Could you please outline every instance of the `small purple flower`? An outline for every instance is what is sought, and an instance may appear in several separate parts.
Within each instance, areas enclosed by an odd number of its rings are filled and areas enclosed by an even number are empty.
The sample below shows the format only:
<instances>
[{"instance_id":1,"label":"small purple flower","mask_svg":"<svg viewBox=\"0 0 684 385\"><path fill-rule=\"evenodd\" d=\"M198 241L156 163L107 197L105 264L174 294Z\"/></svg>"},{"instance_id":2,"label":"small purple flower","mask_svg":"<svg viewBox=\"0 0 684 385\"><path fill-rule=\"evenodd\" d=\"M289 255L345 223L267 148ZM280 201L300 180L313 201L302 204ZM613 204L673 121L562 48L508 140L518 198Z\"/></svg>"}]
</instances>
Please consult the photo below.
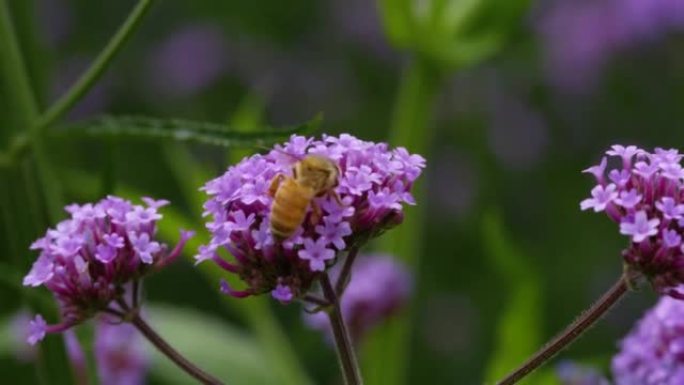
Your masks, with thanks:
<instances>
[{"instance_id":1,"label":"small purple flower","mask_svg":"<svg viewBox=\"0 0 684 385\"><path fill-rule=\"evenodd\" d=\"M664 246L668 248L673 248L678 247L681 243L681 236L674 230L664 230L662 236Z\"/></svg>"},{"instance_id":2,"label":"small purple flower","mask_svg":"<svg viewBox=\"0 0 684 385\"><path fill-rule=\"evenodd\" d=\"M352 234L352 231L348 222L335 222L329 218L325 218L324 225L319 225L315 227L316 232L324 239L326 243L331 243L339 250L343 250L345 247L345 243L344 238Z\"/></svg>"},{"instance_id":3,"label":"small purple flower","mask_svg":"<svg viewBox=\"0 0 684 385\"><path fill-rule=\"evenodd\" d=\"M658 233L658 225L661 221L656 218L649 220L645 211L640 211L636 212L632 221L627 217L625 221L620 224L620 233L624 235L628 235L632 237L632 241L637 243L641 242L645 239Z\"/></svg>"},{"instance_id":4,"label":"small purple flower","mask_svg":"<svg viewBox=\"0 0 684 385\"><path fill-rule=\"evenodd\" d=\"M129 232L128 236L131 243L136 253L143 263L149 264L153 263L153 255L161 250L161 247L159 243L154 241L150 241L150 237L148 233L143 233L139 235L133 232Z\"/></svg>"},{"instance_id":5,"label":"small purple flower","mask_svg":"<svg viewBox=\"0 0 684 385\"><path fill-rule=\"evenodd\" d=\"M663 296L653 308L648 311L636 324L631 331L619 344L619 352L613 357L611 368L616 385L678 385L684 383L684 301Z\"/></svg>"},{"instance_id":6,"label":"small purple flower","mask_svg":"<svg viewBox=\"0 0 684 385\"><path fill-rule=\"evenodd\" d=\"M604 179L604 175L607 165L607 158L603 157L599 165L596 165L588 168L582 171L584 173L588 173L593 174L599 184L603 184Z\"/></svg>"},{"instance_id":7,"label":"small purple flower","mask_svg":"<svg viewBox=\"0 0 684 385\"><path fill-rule=\"evenodd\" d=\"M670 220L675 220L681 218L684 213L684 204L677 204L675 200L671 197L666 196L660 200L655 203L656 208L660 211L665 219Z\"/></svg>"},{"instance_id":8,"label":"small purple flower","mask_svg":"<svg viewBox=\"0 0 684 385\"><path fill-rule=\"evenodd\" d=\"M632 209L641 201L642 197L637 191L636 189L632 189L628 191L621 191L618 198L615 199L615 203L622 207L626 209Z\"/></svg>"},{"instance_id":9,"label":"small purple flower","mask_svg":"<svg viewBox=\"0 0 684 385\"><path fill-rule=\"evenodd\" d=\"M328 243L324 237L320 237L315 241L308 239L304 239L304 248L298 252L299 258L308 261L310 265L310 269L313 271L321 271L325 270L325 261L333 259L335 256L335 251L326 247Z\"/></svg>"},{"instance_id":10,"label":"small purple flower","mask_svg":"<svg viewBox=\"0 0 684 385\"><path fill-rule=\"evenodd\" d=\"M598 185L591 190L592 198L588 198L582 201L580 205L582 210L586 210L592 208L595 212L599 212L605 210L607 205L614 201L618 196L617 188L616 185L612 183L605 187L600 185Z\"/></svg>"},{"instance_id":11,"label":"small purple flower","mask_svg":"<svg viewBox=\"0 0 684 385\"><path fill-rule=\"evenodd\" d=\"M352 270L351 279L342 297L341 307L343 316L348 325L350 332L355 339L362 337L366 332L400 311L407 302L411 294L412 288L412 277L405 267L389 255L360 255ZM304 315L306 323L313 328L331 334L329 322L325 314L319 312L317 313ZM339 273L338 269L332 273L335 275Z\"/></svg>"},{"instance_id":12,"label":"small purple flower","mask_svg":"<svg viewBox=\"0 0 684 385\"><path fill-rule=\"evenodd\" d=\"M62 332L107 308L111 302L122 297L126 283L139 279L149 272L159 269L177 258L192 233L182 232L178 246L168 253L166 245L153 240L157 221L161 216L153 206L145 208L118 197L110 196L93 204L78 205L73 204L66 207L71 218L61 222L53 229L48 229L45 236L32 244L32 249L39 250L40 254L23 281L24 286L44 286L53 293L61 308L62 323L48 326L39 314L32 322L29 342L36 343L48 333ZM163 205L162 201L150 201Z\"/></svg>"},{"instance_id":13,"label":"small purple flower","mask_svg":"<svg viewBox=\"0 0 684 385\"><path fill-rule=\"evenodd\" d=\"M631 177L631 173L627 170L617 170L613 169L609 174L609 178L613 183L619 187L624 187L629 182Z\"/></svg>"},{"instance_id":14,"label":"small purple flower","mask_svg":"<svg viewBox=\"0 0 684 385\"><path fill-rule=\"evenodd\" d=\"M616 146L606 154L622 160L622 166L606 170L605 167L597 167L604 174L594 174L598 183L592 190L592 197L581 202L582 210L592 208L596 211L605 211L609 218L619 224L619 232L630 237L631 243L623 252L623 258L630 268L641 273L648 278L655 289L664 294L673 294L672 288L684 282L684 274L681 269L684 264L684 250L680 247L684 230L684 170L679 163L683 156L675 149L665 150L657 147L653 154L633 146ZM605 185L604 181L605 173L616 183Z\"/></svg>"},{"instance_id":15,"label":"small purple flower","mask_svg":"<svg viewBox=\"0 0 684 385\"><path fill-rule=\"evenodd\" d=\"M34 345L43 339L47 331L48 326L44 318L40 315L36 315L34 319L30 321L29 326L29 331L27 340L30 345Z\"/></svg>"},{"instance_id":16,"label":"small purple flower","mask_svg":"<svg viewBox=\"0 0 684 385\"><path fill-rule=\"evenodd\" d=\"M272 292L272 297L284 304L291 302L294 297L292 290L287 286L282 284L278 284Z\"/></svg>"},{"instance_id":17,"label":"small purple flower","mask_svg":"<svg viewBox=\"0 0 684 385\"><path fill-rule=\"evenodd\" d=\"M209 243L201 246L195 259L199 263L210 259L225 270L238 275L247 286L244 290L236 290L223 283L221 292L238 297L269 293L282 302L289 302L304 296L321 274L341 259L343 254L402 222L404 204L416 204L409 191L425 166L425 159L402 148L390 149L387 144L364 141L347 134L338 137L325 135L320 140L293 135L288 142L278 145L269 153L253 155L232 166L222 175L210 181L202 188L210 197L204 205L204 216L209 216L206 226L212 235ZM269 192L270 185L276 175L293 176L293 167L297 161L310 154L326 157L334 161L339 170L337 185L333 188L334 193L316 197L307 206L303 223L287 239L277 240L270 232L272 198ZM235 259L230 262L223 257L229 254Z\"/></svg>"}]
</instances>

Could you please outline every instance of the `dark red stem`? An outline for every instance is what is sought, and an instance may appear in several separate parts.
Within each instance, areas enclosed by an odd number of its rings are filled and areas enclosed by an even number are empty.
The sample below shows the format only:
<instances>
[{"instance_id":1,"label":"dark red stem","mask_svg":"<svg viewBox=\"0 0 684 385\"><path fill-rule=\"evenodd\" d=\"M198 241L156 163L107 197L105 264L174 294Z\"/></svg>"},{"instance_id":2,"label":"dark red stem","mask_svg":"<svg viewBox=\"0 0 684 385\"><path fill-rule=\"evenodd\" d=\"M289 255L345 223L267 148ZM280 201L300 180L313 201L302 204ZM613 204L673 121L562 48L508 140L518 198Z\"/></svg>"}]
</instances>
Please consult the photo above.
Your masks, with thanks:
<instances>
[{"instance_id":1,"label":"dark red stem","mask_svg":"<svg viewBox=\"0 0 684 385\"><path fill-rule=\"evenodd\" d=\"M603 296L564 330L539 350L517 369L509 374L503 379L496 384L501 385L510 385L515 384L550 359L556 354L578 338L591 326L597 321L611 308L617 303L628 290L628 278L623 275Z\"/></svg>"}]
</instances>

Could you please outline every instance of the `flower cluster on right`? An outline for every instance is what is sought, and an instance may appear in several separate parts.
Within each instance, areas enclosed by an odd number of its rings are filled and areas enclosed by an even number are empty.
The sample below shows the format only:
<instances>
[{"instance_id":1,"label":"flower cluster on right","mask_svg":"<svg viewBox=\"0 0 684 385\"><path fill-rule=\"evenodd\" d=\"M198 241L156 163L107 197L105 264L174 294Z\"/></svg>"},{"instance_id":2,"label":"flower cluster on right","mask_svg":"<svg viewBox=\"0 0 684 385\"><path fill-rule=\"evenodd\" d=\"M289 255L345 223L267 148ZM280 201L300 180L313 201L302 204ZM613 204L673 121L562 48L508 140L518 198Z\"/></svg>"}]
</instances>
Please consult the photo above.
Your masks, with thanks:
<instances>
[{"instance_id":1,"label":"flower cluster on right","mask_svg":"<svg viewBox=\"0 0 684 385\"><path fill-rule=\"evenodd\" d=\"M619 223L620 233L629 237L631 243L623 252L623 257L629 268L638 271L646 276L658 292L683 299L684 293L676 289L677 284L684 283L684 246L682 242L682 233L684 229L684 170L680 163L683 156L675 149L656 148L652 154L635 146L613 145L599 164L583 171L595 175L597 184L591 191L591 197L582 201L580 205L582 210L604 211L613 221ZM614 160L618 165L612 166Z\"/></svg>"},{"instance_id":2,"label":"flower cluster on right","mask_svg":"<svg viewBox=\"0 0 684 385\"><path fill-rule=\"evenodd\" d=\"M664 296L659 301L636 325L629 335L620 342L620 352L612 359L612 371L615 383L619 385L677 385L684 384L684 301Z\"/></svg>"}]
</instances>

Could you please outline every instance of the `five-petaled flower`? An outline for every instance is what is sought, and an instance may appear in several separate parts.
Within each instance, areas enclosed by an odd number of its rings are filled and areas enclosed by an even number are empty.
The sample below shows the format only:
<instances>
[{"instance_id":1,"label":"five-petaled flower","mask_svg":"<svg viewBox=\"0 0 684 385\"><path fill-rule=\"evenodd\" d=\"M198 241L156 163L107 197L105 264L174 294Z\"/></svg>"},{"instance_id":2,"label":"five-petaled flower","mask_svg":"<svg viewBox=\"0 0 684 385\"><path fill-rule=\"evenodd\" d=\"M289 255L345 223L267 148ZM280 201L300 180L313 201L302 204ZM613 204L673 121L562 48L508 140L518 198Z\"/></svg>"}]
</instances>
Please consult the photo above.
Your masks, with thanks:
<instances>
[{"instance_id":1,"label":"five-petaled flower","mask_svg":"<svg viewBox=\"0 0 684 385\"><path fill-rule=\"evenodd\" d=\"M682 246L682 232L684 232L684 171L680 164L682 157L677 150L656 148L654 152L650 153L635 146L615 145L605 154L619 158L619 166L610 168L607 157L603 157L599 165L588 168L584 172L593 174L598 184L591 189L591 197L582 201L580 205L582 210L592 209L596 212L603 211L614 221L618 223L620 233L630 237L630 244L622 254L629 268L645 275L659 292L683 298L684 294L679 292L676 286L684 281L684 246Z\"/></svg>"},{"instance_id":2,"label":"five-petaled flower","mask_svg":"<svg viewBox=\"0 0 684 385\"><path fill-rule=\"evenodd\" d=\"M389 149L387 144L367 142L343 133L339 137L325 136L320 140L295 135L265 155L254 155L229 168L225 174L207 183L202 189L210 196L204 207L206 216L212 217L206 226L211 233L211 242L200 247L197 262L212 260L226 271L237 274L247 286L245 290L235 290L225 281L221 283L221 292L237 297L242 297L269 292L282 303L304 296L318 276L335 264L340 254L356 247L400 223L403 218L403 206L416 204L409 191L425 166L425 159L402 148ZM294 163L306 156L314 154L332 159L339 168L338 182L334 190L339 200L328 194L313 199L320 212L313 216L310 206L303 223L291 236L281 240L275 239L270 229L270 211L273 200L268 188L276 174L292 176ZM234 257L235 262L227 261L228 253Z\"/></svg>"},{"instance_id":3,"label":"five-petaled flower","mask_svg":"<svg viewBox=\"0 0 684 385\"><path fill-rule=\"evenodd\" d=\"M46 333L62 332L104 310L114 301L122 298L127 283L139 280L146 274L163 267L177 258L187 240L192 236L192 232L181 231L181 237L177 247L167 253L167 246L154 240L157 229L156 223L162 216L156 210L169 202L144 198L147 207L133 205L130 201L114 196L110 196L94 204L70 205L65 208L72 217L59 223L55 229L49 229L46 235L33 243L30 248L41 252L29 273L23 278L23 285L36 287L43 285L53 293L60 306L62 322L55 325L48 325L40 314L30 322L29 343L34 344L43 339Z\"/></svg>"}]
</instances>

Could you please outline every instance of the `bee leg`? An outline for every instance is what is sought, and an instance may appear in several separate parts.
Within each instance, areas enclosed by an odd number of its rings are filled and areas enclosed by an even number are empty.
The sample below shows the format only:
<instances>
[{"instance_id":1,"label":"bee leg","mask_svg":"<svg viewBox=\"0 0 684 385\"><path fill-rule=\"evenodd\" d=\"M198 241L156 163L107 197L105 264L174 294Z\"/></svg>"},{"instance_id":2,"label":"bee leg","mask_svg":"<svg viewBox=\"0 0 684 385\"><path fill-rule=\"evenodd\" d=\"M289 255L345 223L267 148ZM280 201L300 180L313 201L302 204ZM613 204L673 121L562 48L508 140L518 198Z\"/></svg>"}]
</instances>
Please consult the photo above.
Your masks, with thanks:
<instances>
[{"instance_id":1,"label":"bee leg","mask_svg":"<svg viewBox=\"0 0 684 385\"><path fill-rule=\"evenodd\" d=\"M335 191L331 189L329 193L329 195L333 197L333 198L339 206L344 206L344 205L339 196Z\"/></svg>"},{"instance_id":2,"label":"bee leg","mask_svg":"<svg viewBox=\"0 0 684 385\"><path fill-rule=\"evenodd\" d=\"M319 223L322 216L322 212L320 207L315 200L312 200L310 206L311 204L312 212L310 218L310 223L315 226Z\"/></svg>"},{"instance_id":3,"label":"bee leg","mask_svg":"<svg viewBox=\"0 0 684 385\"><path fill-rule=\"evenodd\" d=\"M274 176L272 180L268 190L269 196L274 197L279 186L281 182L285 179L285 175L280 173L278 173L278 174Z\"/></svg>"}]
</instances>

